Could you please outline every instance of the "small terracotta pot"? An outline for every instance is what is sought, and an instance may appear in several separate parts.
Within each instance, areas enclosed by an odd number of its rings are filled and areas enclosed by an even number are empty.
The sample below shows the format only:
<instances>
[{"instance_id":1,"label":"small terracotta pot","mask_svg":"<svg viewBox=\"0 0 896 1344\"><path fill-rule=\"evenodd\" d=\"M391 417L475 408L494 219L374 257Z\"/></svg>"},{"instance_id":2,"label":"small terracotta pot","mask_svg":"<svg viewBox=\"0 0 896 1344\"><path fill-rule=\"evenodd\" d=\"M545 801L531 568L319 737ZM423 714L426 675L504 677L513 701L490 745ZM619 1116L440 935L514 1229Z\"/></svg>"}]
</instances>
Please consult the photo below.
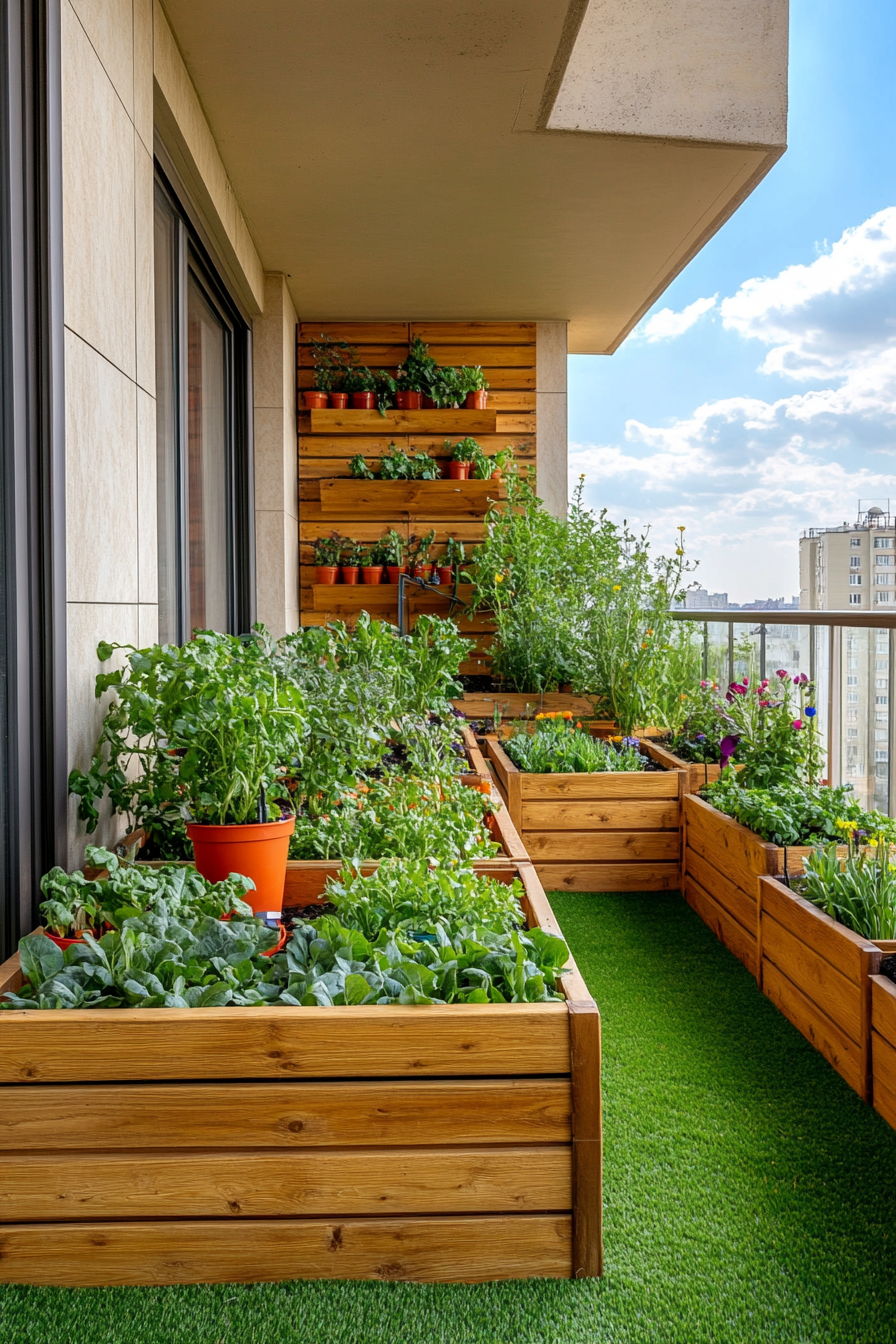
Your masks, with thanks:
<instances>
[{"instance_id":1,"label":"small terracotta pot","mask_svg":"<svg viewBox=\"0 0 896 1344\"><path fill-rule=\"evenodd\" d=\"M361 568L361 576L363 584L372 585L380 584L382 579L383 566L366 566Z\"/></svg>"},{"instance_id":2,"label":"small terracotta pot","mask_svg":"<svg viewBox=\"0 0 896 1344\"><path fill-rule=\"evenodd\" d=\"M422 409L435 409L435 403L433 399L423 394L422 403Z\"/></svg>"},{"instance_id":3,"label":"small terracotta pot","mask_svg":"<svg viewBox=\"0 0 896 1344\"><path fill-rule=\"evenodd\" d=\"M424 564L415 565L413 571L413 577L429 581L431 577L433 566L429 563Z\"/></svg>"},{"instance_id":4,"label":"small terracotta pot","mask_svg":"<svg viewBox=\"0 0 896 1344\"><path fill-rule=\"evenodd\" d=\"M438 581L440 586L449 586L453 584L453 569L449 566L438 566Z\"/></svg>"},{"instance_id":5,"label":"small terracotta pot","mask_svg":"<svg viewBox=\"0 0 896 1344\"><path fill-rule=\"evenodd\" d=\"M491 474L491 479L499 481L503 480L503 473L501 469L494 469Z\"/></svg>"},{"instance_id":6,"label":"small terracotta pot","mask_svg":"<svg viewBox=\"0 0 896 1344\"><path fill-rule=\"evenodd\" d=\"M338 566L333 565L331 566L317 566L316 571L316 582L320 585L336 585L339 570Z\"/></svg>"},{"instance_id":7,"label":"small terracotta pot","mask_svg":"<svg viewBox=\"0 0 896 1344\"><path fill-rule=\"evenodd\" d=\"M448 463L449 469L449 478L453 480L464 480L468 479L471 465L469 462L462 462L453 460Z\"/></svg>"},{"instance_id":8,"label":"small terracotta pot","mask_svg":"<svg viewBox=\"0 0 896 1344\"><path fill-rule=\"evenodd\" d=\"M303 396L305 409L324 409L327 407L328 397L326 393L318 391L304 391Z\"/></svg>"},{"instance_id":9,"label":"small terracotta pot","mask_svg":"<svg viewBox=\"0 0 896 1344\"><path fill-rule=\"evenodd\" d=\"M396 391L395 398L397 408L401 410L417 410L421 409L423 398L419 391Z\"/></svg>"},{"instance_id":10,"label":"small terracotta pot","mask_svg":"<svg viewBox=\"0 0 896 1344\"><path fill-rule=\"evenodd\" d=\"M465 403L465 408L473 410L483 410L487 408L487 403L488 393L486 389L466 394Z\"/></svg>"},{"instance_id":11,"label":"small terracotta pot","mask_svg":"<svg viewBox=\"0 0 896 1344\"><path fill-rule=\"evenodd\" d=\"M345 393L329 393L329 401L330 407L334 409L347 409L349 398L349 394Z\"/></svg>"},{"instance_id":12,"label":"small terracotta pot","mask_svg":"<svg viewBox=\"0 0 896 1344\"><path fill-rule=\"evenodd\" d=\"M341 569L342 580L345 585L358 585L359 566L342 566Z\"/></svg>"},{"instance_id":13,"label":"small terracotta pot","mask_svg":"<svg viewBox=\"0 0 896 1344\"><path fill-rule=\"evenodd\" d=\"M376 401L375 393L371 392L356 392L351 394L351 404L353 409L362 410L370 410L375 409Z\"/></svg>"},{"instance_id":14,"label":"small terracotta pot","mask_svg":"<svg viewBox=\"0 0 896 1344\"><path fill-rule=\"evenodd\" d=\"M388 581L390 584L397 585L399 581L399 576L408 572L406 564L399 566L387 566L387 571Z\"/></svg>"},{"instance_id":15,"label":"small terracotta pot","mask_svg":"<svg viewBox=\"0 0 896 1344\"><path fill-rule=\"evenodd\" d=\"M82 932L75 937L71 938L57 936L48 929L43 929L39 930L62 950L84 941ZM92 936L98 941L102 934L93 930L90 930ZM104 931L109 931L112 927L107 924Z\"/></svg>"},{"instance_id":16,"label":"small terracotta pot","mask_svg":"<svg viewBox=\"0 0 896 1344\"><path fill-rule=\"evenodd\" d=\"M208 881L216 883L224 880L232 873L242 874L254 882L255 888L244 895L255 913L269 916L282 912L289 842L295 827L294 815L284 820L274 822L221 825L191 823L187 827L188 838L193 842L196 868Z\"/></svg>"}]
</instances>

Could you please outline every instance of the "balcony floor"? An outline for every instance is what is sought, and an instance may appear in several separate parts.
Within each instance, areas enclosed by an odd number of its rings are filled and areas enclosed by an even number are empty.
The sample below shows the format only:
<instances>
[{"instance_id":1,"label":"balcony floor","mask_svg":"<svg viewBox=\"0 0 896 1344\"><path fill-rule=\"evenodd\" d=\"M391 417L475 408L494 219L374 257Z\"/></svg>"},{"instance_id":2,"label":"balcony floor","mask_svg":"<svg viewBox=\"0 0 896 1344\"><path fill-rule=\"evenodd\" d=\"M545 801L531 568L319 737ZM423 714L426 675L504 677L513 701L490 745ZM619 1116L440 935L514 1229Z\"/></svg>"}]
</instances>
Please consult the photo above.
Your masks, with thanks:
<instances>
[{"instance_id":1,"label":"balcony floor","mask_svg":"<svg viewBox=\"0 0 896 1344\"><path fill-rule=\"evenodd\" d=\"M894 1338L893 1288L896 1251L890 1184L896 1161L896 1135L761 995L750 976L676 895L565 895L551 899L603 1015L604 1046L606 1278L599 1282L530 1281L472 1287L300 1282L177 1288L84 1290L13 1288L0 1290L0 1341L26 1339L32 1344L214 1344L376 1344L651 1344L742 1344L746 1341L881 1341Z\"/></svg>"}]
</instances>

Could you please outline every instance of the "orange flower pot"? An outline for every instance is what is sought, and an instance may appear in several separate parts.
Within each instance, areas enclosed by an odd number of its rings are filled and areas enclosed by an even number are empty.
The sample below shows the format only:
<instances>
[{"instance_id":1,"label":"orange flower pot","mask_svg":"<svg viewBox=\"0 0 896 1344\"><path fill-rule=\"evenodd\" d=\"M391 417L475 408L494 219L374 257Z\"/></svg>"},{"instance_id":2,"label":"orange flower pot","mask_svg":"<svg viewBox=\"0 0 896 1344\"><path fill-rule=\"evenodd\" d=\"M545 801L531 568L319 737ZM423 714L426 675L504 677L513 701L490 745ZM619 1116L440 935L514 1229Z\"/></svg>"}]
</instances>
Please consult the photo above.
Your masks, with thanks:
<instances>
[{"instance_id":1,"label":"orange flower pot","mask_svg":"<svg viewBox=\"0 0 896 1344\"><path fill-rule=\"evenodd\" d=\"M255 889L246 893L246 900L256 914L270 917L282 913L289 842L295 827L295 818L291 816L284 820L272 822L224 825L189 823L186 833L193 844L196 868L208 881L216 883L225 880L232 872L242 875L254 881Z\"/></svg>"},{"instance_id":2,"label":"orange flower pot","mask_svg":"<svg viewBox=\"0 0 896 1344\"><path fill-rule=\"evenodd\" d=\"M421 393L417 391L398 391L395 395L397 409L404 410L417 410L421 409L423 397Z\"/></svg>"},{"instance_id":3,"label":"orange flower pot","mask_svg":"<svg viewBox=\"0 0 896 1344\"><path fill-rule=\"evenodd\" d=\"M342 566L341 571L343 584L354 586L358 584L359 567L355 566Z\"/></svg>"},{"instance_id":4,"label":"orange flower pot","mask_svg":"<svg viewBox=\"0 0 896 1344\"><path fill-rule=\"evenodd\" d=\"M470 463L451 460L448 465L449 467L449 478L453 480L465 480L469 478Z\"/></svg>"},{"instance_id":5,"label":"orange flower pot","mask_svg":"<svg viewBox=\"0 0 896 1344\"><path fill-rule=\"evenodd\" d=\"M397 585L401 574L408 572L406 564L399 566L387 566L388 582L393 585Z\"/></svg>"},{"instance_id":6,"label":"orange flower pot","mask_svg":"<svg viewBox=\"0 0 896 1344\"><path fill-rule=\"evenodd\" d=\"M339 570L337 566L316 566L316 582L320 585L332 585L336 584Z\"/></svg>"},{"instance_id":7,"label":"orange flower pot","mask_svg":"<svg viewBox=\"0 0 896 1344\"><path fill-rule=\"evenodd\" d=\"M487 406L488 393L486 389L466 394L465 403L465 408L473 410L485 410Z\"/></svg>"},{"instance_id":8,"label":"orange flower pot","mask_svg":"<svg viewBox=\"0 0 896 1344\"><path fill-rule=\"evenodd\" d=\"M347 409L349 398L349 394L345 393L329 393L329 400L331 409Z\"/></svg>"},{"instance_id":9,"label":"orange flower pot","mask_svg":"<svg viewBox=\"0 0 896 1344\"><path fill-rule=\"evenodd\" d=\"M453 571L451 567L438 566L438 581L440 586L450 586L453 582Z\"/></svg>"},{"instance_id":10,"label":"orange flower pot","mask_svg":"<svg viewBox=\"0 0 896 1344\"><path fill-rule=\"evenodd\" d=\"M328 399L327 394L319 391L305 391L303 394L304 405L306 409L326 409Z\"/></svg>"},{"instance_id":11,"label":"orange flower pot","mask_svg":"<svg viewBox=\"0 0 896 1344\"><path fill-rule=\"evenodd\" d=\"M383 570L383 566L367 566L361 568L362 583L370 585L377 585L381 583Z\"/></svg>"},{"instance_id":12,"label":"orange flower pot","mask_svg":"<svg viewBox=\"0 0 896 1344\"><path fill-rule=\"evenodd\" d=\"M376 402L375 392L357 392L351 394L351 403L353 409L366 410L375 410Z\"/></svg>"}]
</instances>

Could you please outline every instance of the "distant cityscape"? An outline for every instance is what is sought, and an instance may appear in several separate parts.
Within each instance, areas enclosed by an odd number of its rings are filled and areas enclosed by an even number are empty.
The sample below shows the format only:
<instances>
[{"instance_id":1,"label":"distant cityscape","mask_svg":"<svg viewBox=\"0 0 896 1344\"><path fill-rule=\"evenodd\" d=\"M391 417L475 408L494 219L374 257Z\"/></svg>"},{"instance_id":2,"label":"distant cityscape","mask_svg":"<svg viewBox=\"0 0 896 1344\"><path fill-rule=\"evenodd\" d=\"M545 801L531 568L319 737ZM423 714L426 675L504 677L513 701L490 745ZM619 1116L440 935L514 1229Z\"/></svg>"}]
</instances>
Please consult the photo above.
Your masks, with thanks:
<instances>
[{"instance_id":1,"label":"distant cityscape","mask_svg":"<svg viewBox=\"0 0 896 1344\"><path fill-rule=\"evenodd\" d=\"M678 605L685 610L795 610L800 608L799 595L788 600L783 597L760 599L742 604L730 601L727 593L710 593L707 589L698 587L687 590L683 603Z\"/></svg>"}]
</instances>

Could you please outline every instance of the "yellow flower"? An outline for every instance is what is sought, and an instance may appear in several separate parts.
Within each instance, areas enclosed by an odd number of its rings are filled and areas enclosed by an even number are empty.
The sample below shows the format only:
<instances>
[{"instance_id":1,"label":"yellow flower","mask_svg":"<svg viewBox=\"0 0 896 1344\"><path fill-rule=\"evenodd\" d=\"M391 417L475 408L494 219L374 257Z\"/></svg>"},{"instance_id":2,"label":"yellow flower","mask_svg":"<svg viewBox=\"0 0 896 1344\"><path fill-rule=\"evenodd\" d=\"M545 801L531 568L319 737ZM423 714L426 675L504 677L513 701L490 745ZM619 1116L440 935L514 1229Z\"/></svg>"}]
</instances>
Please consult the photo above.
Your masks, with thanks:
<instances>
[{"instance_id":1,"label":"yellow flower","mask_svg":"<svg viewBox=\"0 0 896 1344\"><path fill-rule=\"evenodd\" d=\"M676 548L676 555L681 556L685 553L683 549L679 547L680 548Z\"/></svg>"},{"instance_id":2,"label":"yellow flower","mask_svg":"<svg viewBox=\"0 0 896 1344\"><path fill-rule=\"evenodd\" d=\"M499 572L495 577L495 582L498 583L503 582L504 578L504 574Z\"/></svg>"},{"instance_id":3,"label":"yellow flower","mask_svg":"<svg viewBox=\"0 0 896 1344\"><path fill-rule=\"evenodd\" d=\"M844 819L838 819L835 823L836 828L842 832L847 833L851 832L855 827L855 823Z\"/></svg>"},{"instance_id":4,"label":"yellow flower","mask_svg":"<svg viewBox=\"0 0 896 1344\"><path fill-rule=\"evenodd\" d=\"M613 591L616 592L621 590L621 584L618 584L613 586Z\"/></svg>"},{"instance_id":5,"label":"yellow flower","mask_svg":"<svg viewBox=\"0 0 896 1344\"><path fill-rule=\"evenodd\" d=\"M686 529L684 525L679 525L677 530L679 530L679 532L683 532Z\"/></svg>"}]
</instances>

